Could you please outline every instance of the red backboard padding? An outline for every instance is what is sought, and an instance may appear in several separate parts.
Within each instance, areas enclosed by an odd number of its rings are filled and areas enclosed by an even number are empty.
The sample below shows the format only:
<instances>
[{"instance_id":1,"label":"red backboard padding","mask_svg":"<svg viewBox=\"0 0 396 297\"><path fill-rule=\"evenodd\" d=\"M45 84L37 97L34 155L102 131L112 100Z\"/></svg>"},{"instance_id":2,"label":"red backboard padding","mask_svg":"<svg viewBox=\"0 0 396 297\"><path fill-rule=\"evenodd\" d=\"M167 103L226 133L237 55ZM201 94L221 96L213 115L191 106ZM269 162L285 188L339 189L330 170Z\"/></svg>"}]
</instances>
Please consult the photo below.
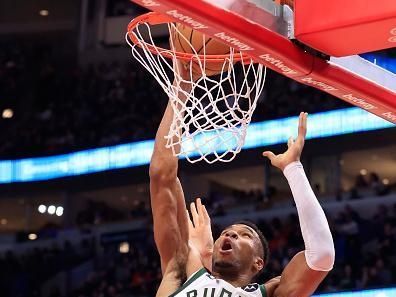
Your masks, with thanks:
<instances>
[{"instance_id":1,"label":"red backboard padding","mask_svg":"<svg viewBox=\"0 0 396 297\"><path fill-rule=\"evenodd\" d=\"M259 23L263 16L257 8L255 13L247 18L228 9L221 8L212 3L229 3L246 6L246 11L250 13L252 0L130 0L150 9L171 17L176 21L191 27L191 22L204 26L196 29L234 47L237 40L239 44L249 45L250 49L244 51L258 62L269 68L301 83L314 87L362 108L387 120L396 124L396 93L394 89L367 78L354 71L349 71L347 67L316 57L307 53L284 36L274 32ZM362 58L356 57L344 58L349 61Z\"/></svg>"},{"instance_id":2,"label":"red backboard padding","mask_svg":"<svg viewBox=\"0 0 396 297\"><path fill-rule=\"evenodd\" d=\"M295 0L295 35L298 40L311 47L329 55L337 57L346 56L379 50L392 47L396 47L396 0L329 0L325 1L311 0Z\"/></svg>"}]
</instances>

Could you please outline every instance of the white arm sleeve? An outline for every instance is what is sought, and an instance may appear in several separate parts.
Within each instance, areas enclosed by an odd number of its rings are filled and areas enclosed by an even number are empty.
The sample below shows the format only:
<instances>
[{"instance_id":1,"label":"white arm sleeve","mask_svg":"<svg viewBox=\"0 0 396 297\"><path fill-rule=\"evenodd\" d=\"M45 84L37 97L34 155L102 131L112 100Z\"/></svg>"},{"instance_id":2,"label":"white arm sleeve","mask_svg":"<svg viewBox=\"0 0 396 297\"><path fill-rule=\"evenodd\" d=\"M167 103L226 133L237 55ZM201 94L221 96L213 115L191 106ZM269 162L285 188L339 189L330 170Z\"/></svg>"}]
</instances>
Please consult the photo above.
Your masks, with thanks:
<instances>
[{"instance_id":1,"label":"white arm sleeve","mask_svg":"<svg viewBox=\"0 0 396 297\"><path fill-rule=\"evenodd\" d=\"M293 162L284 168L284 174L287 179L293 195L296 205L302 233L303 238L305 245L305 255L308 266L313 270L322 271L330 271L333 267L335 256L334 246L332 237L326 217L313 191L305 174L302 164L299 162Z\"/></svg>"}]
</instances>

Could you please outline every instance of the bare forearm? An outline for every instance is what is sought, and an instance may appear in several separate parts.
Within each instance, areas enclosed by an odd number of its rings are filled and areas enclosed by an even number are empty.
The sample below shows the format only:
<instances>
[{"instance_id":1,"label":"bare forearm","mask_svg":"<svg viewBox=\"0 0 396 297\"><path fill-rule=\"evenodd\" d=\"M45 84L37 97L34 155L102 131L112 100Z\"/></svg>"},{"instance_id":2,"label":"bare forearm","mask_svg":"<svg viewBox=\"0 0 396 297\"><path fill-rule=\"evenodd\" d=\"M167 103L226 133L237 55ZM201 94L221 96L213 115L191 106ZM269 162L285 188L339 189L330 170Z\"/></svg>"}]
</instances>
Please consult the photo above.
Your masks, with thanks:
<instances>
[{"instance_id":1,"label":"bare forearm","mask_svg":"<svg viewBox=\"0 0 396 297\"><path fill-rule=\"evenodd\" d=\"M176 103L173 107L170 99L165 111L156 135L155 142L154 150L152 158L150 165L150 174L152 175L161 172L165 175L169 177L175 177L177 173L178 158L174 155L172 149L166 147L167 141L166 137L168 134L173 121L174 115L174 108L178 110L178 117L181 119L183 115L182 104L186 99L187 95L186 95L190 90L192 86L186 84L179 86L184 89L179 91L178 95L180 103ZM179 146L174 146L175 153L179 152L180 148Z\"/></svg>"},{"instance_id":2,"label":"bare forearm","mask_svg":"<svg viewBox=\"0 0 396 297\"><path fill-rule=\"evenodd\" d=\"M166 148L166 143L167 141L165 137L168 135L169 129L173 119L173 110L169 101L162 119L156 135L154 149L151 162L150 163L150 175L158 173L165 168L168 168L169 170L177 172L178 158L173 155L171 148ZM164 172L164 174L169 174L169 172Z\"/></svg>"}]
</instances>

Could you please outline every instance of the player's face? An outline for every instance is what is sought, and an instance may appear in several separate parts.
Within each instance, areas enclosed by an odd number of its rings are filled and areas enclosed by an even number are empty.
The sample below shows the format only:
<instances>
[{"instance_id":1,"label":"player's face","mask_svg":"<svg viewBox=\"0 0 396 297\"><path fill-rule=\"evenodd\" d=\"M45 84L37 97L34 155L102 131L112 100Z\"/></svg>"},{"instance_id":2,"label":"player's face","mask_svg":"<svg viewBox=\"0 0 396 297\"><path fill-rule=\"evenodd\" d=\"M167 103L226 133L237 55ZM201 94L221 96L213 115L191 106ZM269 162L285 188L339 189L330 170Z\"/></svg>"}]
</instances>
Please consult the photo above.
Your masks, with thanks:
<instances>
[{"instance_id":1,"label":"player's face","mask_svg":"<svg viewBox=\"0 0 396 297\"><path fill-rule=\"evenodd\" d=\"M236 225L232 225L224 230L214 244L213 263L213 269L216 270L231 269L238 270L251 267L255 260L257 252L256 250L260 240L257 233L251 228L242 224L238 224Z\"/></svg>"}]
</instances>

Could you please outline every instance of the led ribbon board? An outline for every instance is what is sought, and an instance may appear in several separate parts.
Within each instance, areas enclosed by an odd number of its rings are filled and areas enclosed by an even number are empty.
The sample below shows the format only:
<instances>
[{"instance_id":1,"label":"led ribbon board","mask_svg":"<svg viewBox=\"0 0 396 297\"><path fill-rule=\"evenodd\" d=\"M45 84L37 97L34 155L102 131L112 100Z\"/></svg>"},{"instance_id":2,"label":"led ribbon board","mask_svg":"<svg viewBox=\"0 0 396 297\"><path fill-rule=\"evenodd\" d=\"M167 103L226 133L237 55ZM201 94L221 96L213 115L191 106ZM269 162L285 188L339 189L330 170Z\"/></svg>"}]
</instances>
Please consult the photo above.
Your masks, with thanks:
<instances>
[{"instance_id":1,"label":"led ribbon board","mask_svg":"<svg viewBox=\"0 0 396 297\"><path fill-rule=\"evenodd\" d=\"M313 296L320 297L371 297L396 297L396 288L386 288L384 289L376 289L359 291L349 292L345 292L333 293L316 295Z\"/></svg>"},{"instance_id":2,"label":"led ribbon board","mask_svg":"<svg viewBox=\"0 0 396 297\"><path fill-rule=\"evenodd\" d=\"M149 164L154 145L154 140L149 140L108 147L86 150L62 155L14 160L6 160L0 161L0 183L4 184L18 182L33 182L100 172L117 169L134 167ZM309 116L307 139L313 139L381 129L392 128L396 127L395 125L358 108L349 108L313 114ZM287 118L254 123L249 126L245 143L243 149L249 149L285 143L290 135L296 135L298 117L289 117Z\"/></svg>"}]
</instances>

